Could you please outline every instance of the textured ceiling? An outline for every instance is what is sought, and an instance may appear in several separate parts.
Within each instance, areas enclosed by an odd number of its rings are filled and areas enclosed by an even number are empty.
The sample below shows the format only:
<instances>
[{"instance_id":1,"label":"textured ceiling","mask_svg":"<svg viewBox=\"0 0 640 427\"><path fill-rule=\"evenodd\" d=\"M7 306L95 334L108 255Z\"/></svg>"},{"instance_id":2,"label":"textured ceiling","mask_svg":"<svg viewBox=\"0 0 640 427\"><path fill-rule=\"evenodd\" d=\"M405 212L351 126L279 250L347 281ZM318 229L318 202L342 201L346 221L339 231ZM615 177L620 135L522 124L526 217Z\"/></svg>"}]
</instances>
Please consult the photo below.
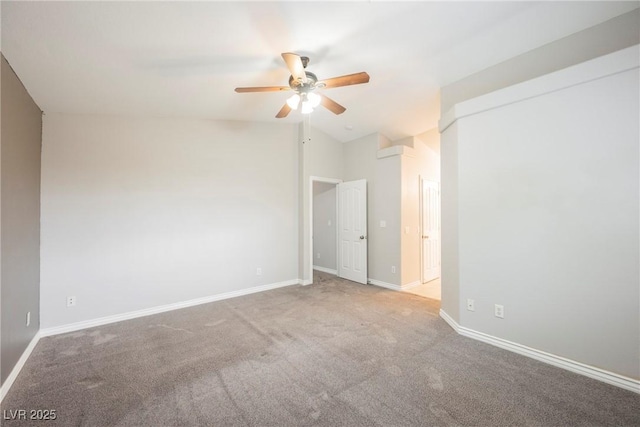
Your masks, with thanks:
<instances>
[{"instance_id":1,"label":"textured ceiling","mask_svg":"<svg viewBox=\"0 0 640 427\"><path fill-rule=\"evenodd\" d=\"M394 140L423 132L436 126L439 115L439 88L502 61L637 8L637 2L262 2L2 2L2 51L38 105L46 112L182 117L273 122L301 122L302 116L296 111L283 120L274 118L288 96L286 92L238 94L232 90L238 86L286 85L289 74L280 56L283 51L305 54L311 58L308 69L322 79L366 70L372 78L369 84L326 90L326 94L348 108L340 117L320 108L310 115L312 125L344 142L377 131Z\"/></svg>"}]
</instances>

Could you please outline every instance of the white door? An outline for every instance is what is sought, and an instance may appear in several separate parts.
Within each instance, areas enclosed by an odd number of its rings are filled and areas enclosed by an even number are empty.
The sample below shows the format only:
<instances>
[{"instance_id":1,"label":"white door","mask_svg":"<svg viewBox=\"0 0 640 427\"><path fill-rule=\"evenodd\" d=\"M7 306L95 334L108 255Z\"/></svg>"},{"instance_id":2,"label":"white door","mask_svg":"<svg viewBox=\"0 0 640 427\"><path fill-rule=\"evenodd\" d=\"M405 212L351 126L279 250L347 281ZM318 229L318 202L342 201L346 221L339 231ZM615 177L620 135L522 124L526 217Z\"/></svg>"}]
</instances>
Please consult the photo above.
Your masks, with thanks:
<instances>
[{"instance_id":1,"label":"white door","mask_svg":"<svg viewBox=\"0 0 640 427\"><path fill-rule=\"evenodd\" d=\"M337 184L339 197L338 202L339 233L338 256L338 276L346 279L365 284L367 283L367 203L366 180L360 180Z\"/></svg>"},{"instance_id":2,"label":"white door","mask_svg":"<svg viewBox=\"0 0 640 427\"><path fill-rule=\"evenodd\" d=\"M421 184L422 212L422 282L425 283L440 277L440 204L439 183L422 179Z\"/></svg>"}]
</instances>

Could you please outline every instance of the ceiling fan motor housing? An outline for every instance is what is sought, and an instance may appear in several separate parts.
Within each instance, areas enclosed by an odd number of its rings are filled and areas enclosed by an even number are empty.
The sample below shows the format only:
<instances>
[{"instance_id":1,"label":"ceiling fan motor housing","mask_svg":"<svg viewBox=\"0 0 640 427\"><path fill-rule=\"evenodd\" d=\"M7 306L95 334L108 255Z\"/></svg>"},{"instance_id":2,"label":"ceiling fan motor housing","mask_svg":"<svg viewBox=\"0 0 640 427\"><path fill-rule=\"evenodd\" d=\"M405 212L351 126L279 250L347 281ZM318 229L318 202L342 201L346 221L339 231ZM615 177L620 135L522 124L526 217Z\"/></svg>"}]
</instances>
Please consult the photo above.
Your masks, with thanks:
<instances>
[{"instance_id":1,"label":"ceiling fan motor housing","mask_svg":"<svg viewBox=\"0 0 640 427\"><path fill-rule=\"evenodd\" d=\"M315 90L315 89L324 87L324 84L318 82L317 76L313 73L305 70L305 73L307 77L307 81L306 84L290 75L289 82L289 87L297 93L306 93Z\"/></svg>"}]
</instances>

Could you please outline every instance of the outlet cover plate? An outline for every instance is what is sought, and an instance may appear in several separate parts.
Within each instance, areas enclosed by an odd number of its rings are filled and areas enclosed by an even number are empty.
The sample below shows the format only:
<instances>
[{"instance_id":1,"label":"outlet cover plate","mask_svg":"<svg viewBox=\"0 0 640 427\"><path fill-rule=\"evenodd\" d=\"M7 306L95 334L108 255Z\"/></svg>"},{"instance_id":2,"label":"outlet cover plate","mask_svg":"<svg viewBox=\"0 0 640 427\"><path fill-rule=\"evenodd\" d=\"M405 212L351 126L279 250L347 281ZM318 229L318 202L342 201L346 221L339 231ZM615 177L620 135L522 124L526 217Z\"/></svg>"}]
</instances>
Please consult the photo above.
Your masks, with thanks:
<instances>
[{"instance_id":1,"label":"outlet cover plate","mask_svg":"<svg viewBox=\"0 0 640 427\"><path fill-rule=\"evenodd\" d=\"M467 310L470 311L475 311L475 303L473 299L467 299Z\"/></svg>"}]
</instances>

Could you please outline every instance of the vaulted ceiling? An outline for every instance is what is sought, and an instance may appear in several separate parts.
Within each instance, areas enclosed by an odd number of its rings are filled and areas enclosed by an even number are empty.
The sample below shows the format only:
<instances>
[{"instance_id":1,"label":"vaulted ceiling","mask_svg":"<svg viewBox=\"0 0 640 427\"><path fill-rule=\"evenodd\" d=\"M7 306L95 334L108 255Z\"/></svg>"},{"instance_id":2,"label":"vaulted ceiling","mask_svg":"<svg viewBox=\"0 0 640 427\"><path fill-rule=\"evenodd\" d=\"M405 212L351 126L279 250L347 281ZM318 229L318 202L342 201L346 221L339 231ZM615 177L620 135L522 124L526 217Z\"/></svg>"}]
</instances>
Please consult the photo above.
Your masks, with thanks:
<instances>
[{"instance_id":1,"label":"vaulted ceiling","mask_svg":"<svg viewBox=\"0 0 640 427\"><path fill-rule=\"evenodd\" d=\"M286 85L289 75L280 53L293 52L310 56L309 69L321 79L363 71L372 76L369 84L326 90L326 94L348 109L339 117L321 108L311 113L311 124L343 142L378 131L393 140L417 134L435 127L439 116L439 88L509 58L607 20L638 7L636 2L219 2L1 2L2 51L38 105L46 112L174 117L290 123L302 121L302 115L295 111L283 120L274 117L289 95L284 92L241 94L233 92L236 86Z\"/></svg>"}]
</instances>

